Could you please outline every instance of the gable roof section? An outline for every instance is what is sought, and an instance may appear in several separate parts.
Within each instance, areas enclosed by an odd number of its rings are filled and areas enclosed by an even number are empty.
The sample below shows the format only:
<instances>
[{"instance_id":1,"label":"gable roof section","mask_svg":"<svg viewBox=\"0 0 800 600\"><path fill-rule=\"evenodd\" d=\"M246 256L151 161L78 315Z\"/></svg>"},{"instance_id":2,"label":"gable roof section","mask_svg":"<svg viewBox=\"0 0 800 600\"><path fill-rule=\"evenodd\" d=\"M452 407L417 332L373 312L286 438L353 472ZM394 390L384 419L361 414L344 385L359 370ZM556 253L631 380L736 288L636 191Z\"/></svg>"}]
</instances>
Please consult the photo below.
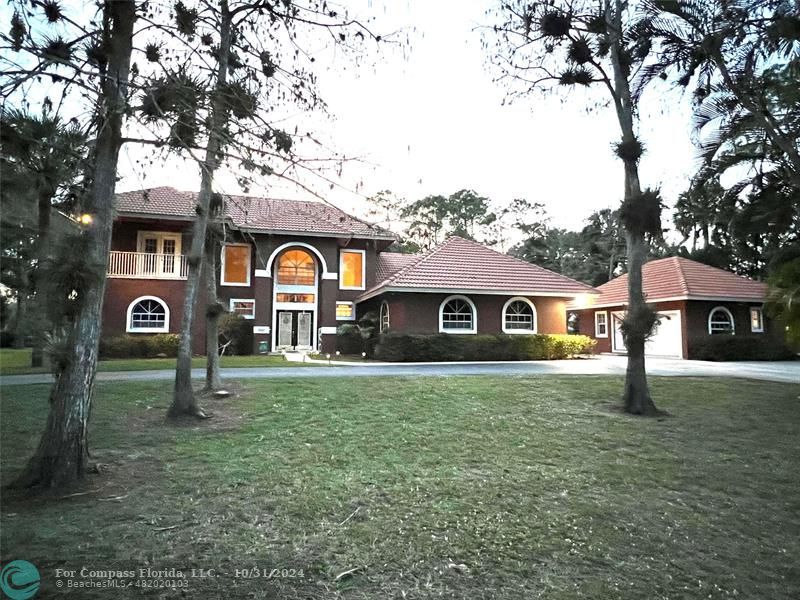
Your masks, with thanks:
<instances>
[{"instance_id":1,"label":"gable roof section","mask_svg":"<svg viewBox=\"0 0 800 600\"><path fill-rule=\"evenodd\" d=\"M326 235L394 240L395 236L390 232L360 220L331 205L321 202L271 199L247 196L225 195L225 216L239 229L268 233L300 233L308 235ZM165 217L188 219L193 217L197 193L177 190L171 187L159 187L151 189L117 193L117 213L126 216Z\"/></svg>"},{"instance_id":2,"label":"gable roof section","mask_svg":"<svg viewBox=\"0 0 800 600\"><path fill-rule=\"evenodd\" d=\"M570 297L587 293L595 293L592 287L535 265L488 248L480 244L454 235L440 245L423 254L404 259L407 263L358 298L359 302L388 291L401 292L434 292L493 293ZM388 259L395 262L393 266L400 266L397 257Z\"/></svg>"},{"instance_id":3,"label":"gable roof section","mask_svg":"<svg viewBox=\"0 0 800 600\"><path fill-rule=\"evenodd\" d=\"M376 265L376 278L378 282L382 282L388 279L409 265L418 261L421 255L417 254L405 254L394 252L382 252L378 254Z\"/></svg>"},{"instance_id":4,"label":"gable roof section","mask_svg":"<svg viewBox=\"0 0 800 600\"><path fill-rule=\"evenodd\" d=\"M643 267L643 286L646 302L668 300L719 300L763 302L766 298L768 284L749 279L730 272L681 257L671 257L649 261ZM600 295L593 298L594 302L593 306L610 306L628 304L628 277L626 273L598 287Z\"/></svg>"}]
</instances>

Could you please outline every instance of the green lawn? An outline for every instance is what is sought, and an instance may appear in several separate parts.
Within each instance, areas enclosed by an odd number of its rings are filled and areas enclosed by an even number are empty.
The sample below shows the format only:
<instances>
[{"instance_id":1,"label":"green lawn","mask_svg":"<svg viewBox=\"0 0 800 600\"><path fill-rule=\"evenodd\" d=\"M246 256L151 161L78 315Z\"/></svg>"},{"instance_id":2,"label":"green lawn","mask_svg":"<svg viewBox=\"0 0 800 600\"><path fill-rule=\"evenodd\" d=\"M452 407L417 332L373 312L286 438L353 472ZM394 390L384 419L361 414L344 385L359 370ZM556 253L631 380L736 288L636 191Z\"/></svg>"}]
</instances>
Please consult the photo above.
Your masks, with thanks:
<instances>
[{"instance_id":1,"label":"green lawn","mask_svg":"<svg viewBox=\"0 0 800 600\"><path fill-rule=\"evenodd\" d=\"M30 368L31 349L7 349L0 349L0 375L7 375L41 373L48 372L48 368ZM132 371L158 369L174 369L176 361L172 358L154 358L150 359L123 359L103 360L98 363L98 371ZM222 356L221 361L221 367L270 367L319 366L317 365L288 362L281 356L253 355L251 356ZM195 357L192 361L193 367L204 368L206 364L205 357Z\"/></svg>"},{"instance_id":2,"label":"green lawn","mask_svg":"<svg viewBox=\"0 0 800 600\"><path fill-rule=\"evenodd\" d=\"M800 598L800 405L798 385L716 379L652 378L654 399L671 417L647 420L626 416L613 409L622 381L612 377L431 377L248 381L237 398L205 404L216 416L207 422L177 427L163 423L170 388L162 383L98 383L90 440L102 474L90 476L89 494L59 499L21 501L5 494L1 527L2 559L25 558L42 571L42 597L56 594L54 569L215 568L217 577L187 579L190 598L315 598L624 599L634 600L720 598L785 600ZM47 406L47 386L4 388L0 434L4 483L18 470L35 445ZM187 597L161 589L71 590L71 597ZM244 568L281 569L273 579L246 578Z\"/></svg>"}]
</instances>

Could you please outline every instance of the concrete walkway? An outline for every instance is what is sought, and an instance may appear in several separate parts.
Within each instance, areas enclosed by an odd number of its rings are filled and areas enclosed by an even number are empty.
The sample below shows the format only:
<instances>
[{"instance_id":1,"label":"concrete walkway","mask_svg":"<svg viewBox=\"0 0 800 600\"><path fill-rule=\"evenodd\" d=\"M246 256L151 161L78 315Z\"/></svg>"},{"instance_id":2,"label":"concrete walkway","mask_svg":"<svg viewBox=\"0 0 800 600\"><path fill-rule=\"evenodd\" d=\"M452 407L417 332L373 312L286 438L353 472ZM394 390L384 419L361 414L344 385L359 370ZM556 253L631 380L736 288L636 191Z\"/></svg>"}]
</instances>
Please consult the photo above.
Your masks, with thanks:
<instances>
[{"instance_id":1,"label":"concrete walkway","mask_svg":"<svg viewBox=\"0 0 800 600\"><path fill-rule=\"evenodd\" d=\"M407 376L415 377L434 376L492 375L501 376L570 375L624 375L627 358L620 356L600 356L587 359L574 360L518 362L435 363L407 363L403 364L369 363L342 365L296 368L222 368L222 377L226 379L347 377L374 376L378 377ZM648 373L652 376L677 376L730 377L800 384L800 361L788 362L735 362L721 363L660 358L649 358L647 362ZM101 372L97 374L97 381L135 381L174 380L174 370L153 371ZM0 376L0 386L48 383L52 381L51 376L46 374ZM192 369L193 378L202 379L205 375L205 369Z\"/></svg>"}]
</instances>

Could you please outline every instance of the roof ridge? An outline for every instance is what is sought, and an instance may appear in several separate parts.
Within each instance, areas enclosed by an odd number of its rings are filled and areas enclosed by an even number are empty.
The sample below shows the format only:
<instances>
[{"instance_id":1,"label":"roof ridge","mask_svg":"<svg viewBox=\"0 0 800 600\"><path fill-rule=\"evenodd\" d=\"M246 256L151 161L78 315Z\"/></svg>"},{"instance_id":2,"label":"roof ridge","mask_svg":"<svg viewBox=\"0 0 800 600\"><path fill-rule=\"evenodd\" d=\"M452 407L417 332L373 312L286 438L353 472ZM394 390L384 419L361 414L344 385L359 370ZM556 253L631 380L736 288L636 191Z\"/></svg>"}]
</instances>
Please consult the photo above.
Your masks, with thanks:
<instances>
[{"instance_id":1,"label":"roof ridge","mask_svg":"<svg viewBox=\"0 0 800 600\"><path fill-rule=\"evenodd\" d=\"M688 295L690 292L688 282L685 273L683 269L682 263L679 256L674 256L674 262L677 268L679 276L679 281L682 289L684 293Z\"/></svg>"},{"instance_id":2,"label":"roof ridge","mask_svg":"<svg viewBox=\"0 0 800 600\"><path fill-rule=\"evenodd\" d=\"M454 238L466 241L504 257L507 257L517 262L539 270L544 271L558 275L558 276L591 289L597 289L590 285L567 276L556 272L531 262L525 260L507 253L504 253L489 247L476 241L467 239L460 236L454 236L449 236L448 240Z\"/></svg>"},{"instance_id":3,"label":"roof ridge","mask_svg":"<svg viewBox=\"0 0 800 600\"><path fill-rule=\"evenodd\" d=\"M446 244L447 240L445 242L427 250L427 251L418 255L411 255L420 257L399 270L389 278L378 284L378 288L384 285L396 281L399 276L407 271L420 264L440 249Z\"/></svg>"}]
</instances>

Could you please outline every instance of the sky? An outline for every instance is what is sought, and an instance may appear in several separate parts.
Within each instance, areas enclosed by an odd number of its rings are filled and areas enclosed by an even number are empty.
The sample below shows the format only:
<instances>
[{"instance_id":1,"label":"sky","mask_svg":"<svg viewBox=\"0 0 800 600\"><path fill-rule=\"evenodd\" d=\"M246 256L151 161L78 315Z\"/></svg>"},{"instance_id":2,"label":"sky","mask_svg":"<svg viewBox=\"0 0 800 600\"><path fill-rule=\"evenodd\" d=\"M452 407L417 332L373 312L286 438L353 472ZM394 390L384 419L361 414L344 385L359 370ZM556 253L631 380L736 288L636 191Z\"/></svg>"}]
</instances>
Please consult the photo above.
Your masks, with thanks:
<instances>
[{"instance_id":1,"label":"sky","mask_svg":"<svg viewBox=\"0 0 800 600\"><path fill-rule=\"evenodd\" d=\"M504 105L506 90L493 79L477 27L488 22L485 12L492 2L471 0L354 0L344 3L352 15L358 15L375 33L397 32L393 39L405 41L401 44L381 44L355 64L350 58L324 51L317 62L320 92L328 105L329 116L315 115L301 117L327 145L346 155L360 157L361 161L346 163L334 189L310 180L305 181L332 203L357 215L366 215L366 197L386 189L410 201L432 194L448 195L463 188L473 189L500 207L517 197L544 204L554 226L579 229L592 211L619 205L623 180L622 164L612 154L611 145L619 136L615 115L609 106L588 113L578 91L551 96L535 95ZM692 174L695 152L690 139L689 105L676 93L661 89L647 92L643 101L640 133L647 150L641 165L642 185L661 188L667 204L672 206ZM142 170L134 164L145 150L129 147L121 153L119 190L170 184L181 189L198 189L200 175L194 165L171 160ZM301 190L270 181L249 193L274 197L307 199L311 197ZM217 178L223 193L240 192L231 173Z\"/></svg>"}]
</instances>

